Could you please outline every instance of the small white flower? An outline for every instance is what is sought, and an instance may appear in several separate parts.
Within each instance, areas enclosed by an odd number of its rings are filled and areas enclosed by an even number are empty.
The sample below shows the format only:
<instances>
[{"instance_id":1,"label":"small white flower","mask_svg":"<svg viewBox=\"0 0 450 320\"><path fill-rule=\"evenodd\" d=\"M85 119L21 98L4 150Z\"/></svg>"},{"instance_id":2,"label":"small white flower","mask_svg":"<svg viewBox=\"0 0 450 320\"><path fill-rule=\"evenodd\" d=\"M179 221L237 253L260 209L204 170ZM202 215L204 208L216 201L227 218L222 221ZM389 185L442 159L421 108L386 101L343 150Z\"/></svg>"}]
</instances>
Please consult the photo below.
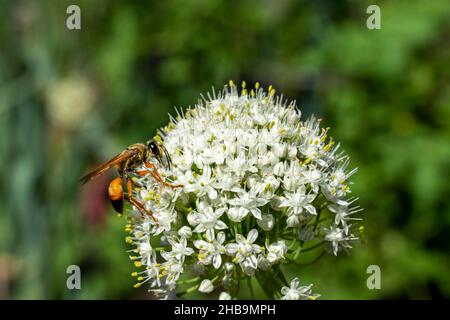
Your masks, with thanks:
<instances>
[{"instance_id":1,"label":"small white flower","mask_svg":"<svg viewBox=\"0 0 450 320\"><path fill-rule=\"evenodd\" d=\"M183 238L178 241L174 240L176 239L169 238L168 241L172 248L173 249L169 252L163 252L161 253L164 258L164 259L169 260L173 258L180 260L185 256L188 256L195 252L194 251L191 247L187 247L187 242L186 238Z\"/></svg>"},{"instance_id":2,"label":"small white flower","mask_svg":"<svg viewBox=\"0 0 450 320\"><path fill-rule=\"evenodd\" d=\"M215 190L214 185L216 181L212 176L212 169L208 166L204 166L202 175L200 176L191 183L184 186L185 190L189 192L196 192L198 197L201 197L206 194L208 195L210 199L216 199L217 195L217 191Z\"/></svg>"},{"instance_id":3,"label":"small white flower","mask_svg":"<svg viewBox=\"0 0 450 320\"><path fill-rule=\"evenodd\" d=\"M221 255L225 253L225 248L223 244L225 240L225 232L218 232L217 239L211 238L206 241L202 240L198 240L194 241L194 246L200 250L198 255L200 263L207 265L212 263L215 269L217 269L222 265L222 260Z\"/></svg>"},{"instance_id":4,"label":"small white flower","mask_svg":"<svg viewBox=\"0 0 450 320\"><path fill-rule=\"evenodd\" d=\"M248 274L253 272L257 267L257 259L256 254L261 252L262 248L258 245L254 243L258 237L258 232L255 228L249 231L247 238L246 238L240 234L236 234L236 243L229 243L226 247L226 251L228 255L234 256L236 261L240 264L243 271Z\"/></svg>"},{"instance_id":5,"label":"small white flower","mask_svg":"<svg viewBox=\"0 0 450 320\"><path fill-rule=\"evenodd\" d=\"M305 191L306 190L304 186L300 186L295 192L291 193L286 193L284 197L281 200L280 207L287 207L287 213L288 217L287 222L288 226L293 227L299 225L302 221L307 219L307 216L303 213L306 212L312 215L316 215L316 208L310 203L316 198L316 194L306 194Z\"/></svg>"},{"instance_id":6,"label":"small white flower","mask_svg":"<svg viewBox=\"0 0 450 320\"><path fill-rule=\"evenodd\" d=\"M326 233L325 240L330 242L332 249L334 255L337 255L338 251L342 248L342 249L346 249L351 248L349 241L353 240L357 240L357 238L348 234L349 229L350 225L346 228L340 228L334 225L329 228L323 228Z\"/></svg>"},{"instance_id":7,"label":"small white flower","mask_svg":"<svg viewBox=\"0 0 450 320\"><path fill-rule=\"evenodd\" d=\"M261 211L259 207L263 206L269 202L269 200L265 198L259 197L256 189L252 189L248 192L239 193L237 197L228 201L228 203L234 206L237 206L246 210L246 212L250 212L256 219L261 219Z\"/></svg>"},{"instance_id":8,"label":"small white flower","mask_svg":"<svg viewBox=\"0 0 450 320\"><path fill-rule=\"evenodd\" d=\"M322 174L320 170L319 170L314 166L310 166L307 168L309 169L302 172L303 178L303 182L310 185L312 192L317 193L319 192L319 186L322 181Z\"/></svg>"},{"instance_id":9,"label":"small white flower","mask_svg":"<svg viewBox=\"0 0 450 320\"><path fill-rule=\"evenodd\" d=\"M248 172L253 172L253 173L257 172L257 169L255 165L255 160L253 159L246 159L244 155L241 153L238 157L232 160L228 163L229 167L229 170L234 173L237 177L242 177Z\"/></svg>"},{"instance_id":10,"label":"small white flower","mask_svg":"<svg viewBox=\"0 0 450 320\"><path fill-rule=\"evenodd\" d=\"M206 232L207 237L210 239L214 239L214 230L221 230L229 228L224 222L219 219L225 211L226 209L225 207L219 208L215 210L209 206L202 206L198 207L199 211L196 214L196 219L197 225L193 232L200 233Z\"/></svg>"},{"instance_id":11,"label":"small white flower","mask_svg":"<svg viewBox=\"0 0 450 320\"><path fill-rule=\"evenodd\" d=\"M276 263L280 260L284 258L287 252L287 247L285 243L285 241L281 240L276 242L269 245L268 249L267 260L272 264Z\"/></svg>"},{"instance_id":12,"label":"small white flower","mask_svg":"<svg viewBox=\"0 0 450 320\"><path fill-rule=\"evenodd\" d=\"M336 225L340 224L345 227L347 226L347 221L354 220L363 220L359 218L353 218L350 216L358 212L362 211L362 209L358 207L349 208L349 205L341 205L333 203L328 206L328 209L335 214L335 223Z\"/></svg>"},{"instance_id":13,"label":"small white flower","mask_svg":"<svg viewBox=\"0 0 450 320\"><path fill-rule=\"evenodd\" d=\"M313 300L317 299L319 295L315 294L312 294L311 287L312 289L312 285L306 286L300 286L300 284L298 278L294 278L291 282L289 287L284 287L280 290L282 295L281 300Z\"/></svg>"}]
</instances>

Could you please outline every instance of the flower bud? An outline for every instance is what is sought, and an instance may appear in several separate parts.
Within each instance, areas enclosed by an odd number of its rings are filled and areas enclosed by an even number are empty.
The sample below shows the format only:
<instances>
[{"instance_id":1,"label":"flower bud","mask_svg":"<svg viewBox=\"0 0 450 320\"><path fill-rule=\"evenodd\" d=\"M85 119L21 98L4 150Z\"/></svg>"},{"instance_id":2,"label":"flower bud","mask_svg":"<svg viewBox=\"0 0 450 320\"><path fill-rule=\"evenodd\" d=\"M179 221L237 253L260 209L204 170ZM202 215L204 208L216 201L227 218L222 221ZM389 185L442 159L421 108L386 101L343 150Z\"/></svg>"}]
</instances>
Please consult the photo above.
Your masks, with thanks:
<instances>
[{"instance_id":1,"label":"flower bud","mask_svg":"<svg viewBox=\"0 0 450 320\"><path fill-rule=\"evenodd\" d=\"M297 148L294 146L290 146L288 150L288 158L293 160L294 159L296 158L297 154Z\"/></svg>"},{"instance_id":2,"label":"flower bud","mask_svg":"<svg viewBox=\"0 0 450 320\"><path fill-rule=\"evenodd\" d=\"M178 234L183 238L190 238L192 235L192 230L191 228L187 226L184 226L178 230Z\"/></svg>"},{"instance_id":3,"label":"flower bud","mask_svg":"<svg viewBox=\"0 0 450 320\"><path fill-rule=\"evenodd\" d=\"M199 287L198 291L202 293L211 293L214 289L213 283L208 279L204 279L206 280L203 280Z\"/></svg>"},{"instance_id":4,"label":"flower bud","mask_svg":"<svg viewBox=\"0 0 450 320\"><path fill-rule=\"evenodd\" d=\"M221 292L219 296L219 300L231 300L231 297L227 292L223 291L225 292Z\"/></svg>"},{"instance_id":5,"label":"flower bud","mask_svg":"<svg viewBox=\"0 0 450 320\"><path fill-rule=\"evenodd\" d=\"M275 165L273 171L274 175L281 177L284 175L284 164L283 162L279 162L279 163Z\"/></svg>"},{"instance_id":6,"label":"flower bud","mask_svg":"<svg viewBox=\"0 0 450 320\"><path fill-rule=\"evenodd\" d=\"M283 143L277 143L273 145L273 151L276 156L280 158L285 157L287 152L287 144Z\"/></svg>"},{"instance_id":7,"label":"flower bud","mask_svg":"<svg viewBox=\"0 0 450 320\"><path fill-rule=\"evenodd\" d=\"M269 214L265 215L262 215L262 217L260 220L256 220L257 223L259 227L261 227L264 231L268 231L272 230L275 224L275 219L273 215Z\"/></svg>"}]
</instances>

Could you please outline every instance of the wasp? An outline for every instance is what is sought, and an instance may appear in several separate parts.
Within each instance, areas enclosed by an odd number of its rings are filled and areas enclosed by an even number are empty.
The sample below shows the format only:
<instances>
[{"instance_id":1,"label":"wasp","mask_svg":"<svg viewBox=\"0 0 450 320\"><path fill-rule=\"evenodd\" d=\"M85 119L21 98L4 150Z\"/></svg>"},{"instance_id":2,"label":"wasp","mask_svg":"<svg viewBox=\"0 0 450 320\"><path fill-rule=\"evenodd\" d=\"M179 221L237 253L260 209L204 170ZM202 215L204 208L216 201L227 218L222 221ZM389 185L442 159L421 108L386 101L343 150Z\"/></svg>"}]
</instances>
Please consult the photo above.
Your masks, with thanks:
<instances>
[{"instance_id":1,"label":"wasp","mask_svg":"<svg viewBox=\"0 0 450 320\"><path fill-rule=\"evenodd\" d=\"M139 143L132 144L120 153L87 174L80 179L83 185L113 167L117 168L119 176L111 181L108 188L108 193L112 206L118 213L122 214L124 207L124 200L137 208L143 214L147 214L156 222L158 221L151 211L146 209L144 205L135 198L132 193L133 187L137 184L132 180L132 176L142 176L149 175L158 182L165 186L173 188L183 187L180 185L176 185L166 182L159 173L157 167L151 160L155 159L163 166L167 166L170 171L172 164L169 153L163 145L154 140L150 140L147 144ZM123 192L126 185L127 192ZM140 169L145 166L144 170Z\"/></svg>"}]
</instances>

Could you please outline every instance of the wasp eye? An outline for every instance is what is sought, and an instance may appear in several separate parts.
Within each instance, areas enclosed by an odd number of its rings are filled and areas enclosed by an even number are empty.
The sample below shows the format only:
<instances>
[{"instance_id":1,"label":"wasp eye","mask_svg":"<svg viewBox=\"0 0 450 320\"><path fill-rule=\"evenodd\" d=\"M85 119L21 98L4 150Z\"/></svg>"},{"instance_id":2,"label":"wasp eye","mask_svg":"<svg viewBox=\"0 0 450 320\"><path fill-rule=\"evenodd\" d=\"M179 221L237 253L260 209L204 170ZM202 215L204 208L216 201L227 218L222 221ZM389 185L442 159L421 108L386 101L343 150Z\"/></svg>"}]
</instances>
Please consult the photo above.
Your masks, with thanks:
<instances>
[{"instance_id":1,"label":"wasp eye","mask_svg":"<svg viewBox=\"0 0 450 320\"><path fill-rule=\"evenodd\" d=\"M152 153L156 156L160 156L159 146L158 148L157 144L153 141L149 142L148 146Z\"/></svg>"}]
</instances>

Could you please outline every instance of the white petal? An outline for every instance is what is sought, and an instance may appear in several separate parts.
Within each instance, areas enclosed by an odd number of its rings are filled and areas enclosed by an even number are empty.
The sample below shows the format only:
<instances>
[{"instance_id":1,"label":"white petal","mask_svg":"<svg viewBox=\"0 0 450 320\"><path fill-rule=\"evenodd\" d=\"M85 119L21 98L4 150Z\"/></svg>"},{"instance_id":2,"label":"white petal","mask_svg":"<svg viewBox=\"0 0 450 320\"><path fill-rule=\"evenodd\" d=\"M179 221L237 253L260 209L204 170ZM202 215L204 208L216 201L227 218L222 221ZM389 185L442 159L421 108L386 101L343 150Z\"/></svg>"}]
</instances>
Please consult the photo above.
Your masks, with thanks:
<instances>
[{"instance_id":1,"label":"white petal","mask_svg":"<svg viewBox=\"0 0 450 320\"><path fill-rule=\"evenodd\" d=\"M258 220L261 220L261 212L260 210L256 208L257 209L252 209L251 212L254 217Z\"/></svg>"},{"instance_id":2,"label":"white petal","mask_svg":"<svg viewBox=\"0 0 450 320\"><path fill-rule=\"evenodd\" d=\"M213 264L214 268L218 269L221 265L222 261L221 255L220 254L213 256Z\"/></svg>"},{"instance_id":3,"label":"white petal","mask_svg":"<svg viewBox=\"0 0 450 320\"><path fill-rule=\"evenodd\" d=\"M231 243L226 245L226 250L227 254L229 254L234 255L238 250L238 245L235 243Z\"/></svg>"},{"instance_id":4,"label":"white petal","mask_svg":"<svg viewBox=\"0 0 450 320\"><path fill-rule=\"evenodd\" d=\"M220 220L219 220L216 222L215 229L220 230L226 229L229 227L225 224L226 223Z\"/></svg>"},{"instance_id":5,"label":"white petal","mask_svg":"<svg viewBox=\"0 0 450 320\"><path fill-rule=\"evenodd\" d=\"M210 228L212 229L207 229L206 232L206 237L208 241L213 241L215 237L215 234L214 229Z\"/></svg>"},{"instance_id":6,"label":"white petal","mask_svg":"<svg viewBox=\"0 0 450 320\"><path fill-rule=\"evenodd\" d=\"M316 208L312 205L306 205L304 208L311 214L315 215L317 214L316 212Z\"/></svg>"},{"instance_id":7,"label":"white petal","mask_svg":"<svg viewBox=\"0 0 450 320\"><path fill-rule=\"evenodd\" d=\"M253 230L250 230L247 236L247 241L251 243L255 242L255 241L258 237L258 231L255 229L251 229Z\"/></svg>"}]
</instances>

